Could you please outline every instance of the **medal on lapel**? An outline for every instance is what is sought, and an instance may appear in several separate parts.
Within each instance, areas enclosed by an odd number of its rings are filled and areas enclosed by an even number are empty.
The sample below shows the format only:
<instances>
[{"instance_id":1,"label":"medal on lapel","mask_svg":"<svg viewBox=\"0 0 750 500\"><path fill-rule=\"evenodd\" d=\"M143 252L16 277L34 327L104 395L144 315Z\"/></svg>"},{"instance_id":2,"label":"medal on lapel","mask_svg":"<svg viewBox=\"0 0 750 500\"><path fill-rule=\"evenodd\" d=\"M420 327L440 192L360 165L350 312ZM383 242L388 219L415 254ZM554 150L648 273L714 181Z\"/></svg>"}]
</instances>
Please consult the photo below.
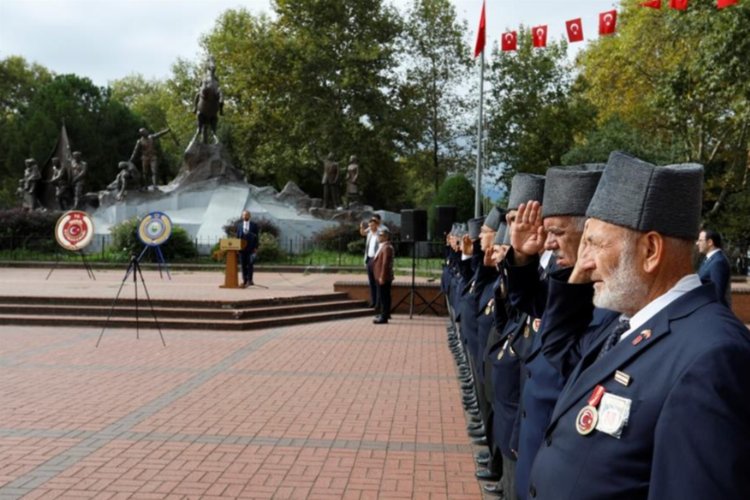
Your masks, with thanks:
<instances>
[{"instance_id":1,"label":"medal on lapel","mask_svg":"<svg viewBox=\"0 0 750 500\"><path fill-rule=\"evenodd\" d=\"M509 341L507 338L506 340L497 356L497 360L501 360L503 358L505 351L505 350L509 343Z\"/></svg>"},{"instance_id":2,"label":"medal on lapel","mask_svg":"<svg viewBox=\"0 0 750 500\"><path fill-rule=\"evenodd\" d=\"M485 308L485 315L488 315L492 313L494 305L494 299L490 299L490 300Z\"/></svg>"},{"instance_id":3,"label":"medal on lapel","mask_svg":"<svg viewBox=\"0 0 750 500\"><path fill-rule=\"evenodd\" d=\"M631 343L633 346L637 346L639 344L644 340L648 340L650 338L651 334L652 333L650 329L646 329L646 330L641 331L639 335L637 337L633 339Z\"/></svg>"},{"instance_id":4,"label":"medal on lapel","mask_svg":"<svg viewBox=\"0 0 750 500\"><path fill-rule=\"evenodd\" d=\"M594 389L588 400L588 404L581 409L577 415L575 424L577 432L582 435L589 435L594 429L598 421L598 412L596 408L605 392L605 388L601 385L597 385Z\"/></svg>"}]
</instances>

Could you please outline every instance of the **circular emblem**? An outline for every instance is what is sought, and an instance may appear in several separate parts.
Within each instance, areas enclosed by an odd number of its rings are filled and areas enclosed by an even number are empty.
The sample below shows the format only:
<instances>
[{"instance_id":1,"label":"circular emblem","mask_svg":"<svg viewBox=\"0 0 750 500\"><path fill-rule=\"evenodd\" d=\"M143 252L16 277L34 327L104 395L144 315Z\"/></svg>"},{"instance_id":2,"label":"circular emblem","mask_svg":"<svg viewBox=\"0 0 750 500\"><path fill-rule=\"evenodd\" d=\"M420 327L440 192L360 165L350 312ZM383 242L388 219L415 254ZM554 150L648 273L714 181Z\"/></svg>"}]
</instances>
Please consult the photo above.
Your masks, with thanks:
<instances>
[{"instance_id":1,"label":"circular emblem","mask_svg":"<svg viewBox=\"0 0 750 500\"><path fill-rule=\"evenodd\" d=\"M539 318L535 318L533 321L533 323L532 327L534 331L534 332L538 332L541 325L541 319Z\"/></svg>"},{"instance_id":2,"label":"circular emblem","mask_svg":"<svg viewBox=\"0 0 750 500\"><path fill-rule=\"evenodd\" d=\"M148 246L159 246L166 242L171 235L172 229L172 224L170 219L166 214L156 211L146 215L140 222L137 234L141 242Z\"/></svg>"},{"instance_id":3,"label":"circular emblem","mask_svg":"<svg viewBox=\"0 0 750 500\"><path fill-rule=\"evenodd\" d=\"M65 212L58 220L55 229L55 238L59 245L69 251L79 251L89 245L93 238L94 234L94 227L93 222L86 212L75 210Z\"/></svg>"},{"instance_id":4,"label":"circular emblem","mask_svg":"<svg viewBox=\"0 0 750 500\"><path fill-rule=\"evenodd\" d=\"M587 435L593 431L597 423L598 417L598 413L596 408L590 405L587 405L580 410L576 419L576 429L580 435Z\"/></svg>"}]
</instances>

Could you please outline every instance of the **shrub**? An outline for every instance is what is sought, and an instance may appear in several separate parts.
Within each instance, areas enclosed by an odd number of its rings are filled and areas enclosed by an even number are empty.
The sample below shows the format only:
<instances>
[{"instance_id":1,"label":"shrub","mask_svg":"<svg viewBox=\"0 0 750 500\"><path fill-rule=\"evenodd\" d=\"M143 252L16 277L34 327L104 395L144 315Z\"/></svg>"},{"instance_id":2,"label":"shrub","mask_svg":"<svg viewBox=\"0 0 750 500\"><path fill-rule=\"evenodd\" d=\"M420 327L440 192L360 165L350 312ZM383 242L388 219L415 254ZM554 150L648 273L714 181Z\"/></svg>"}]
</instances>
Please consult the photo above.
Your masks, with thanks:
<instances>
[{"instance_id":1,"label":"shrub","mask_svg":"<svg viewBox=\"0 0 750 500\"><path fill-rule=\"evenodd\" d=\"M257 256L258 262L264 263L272 262L276 262L281 260L285 257L285 253L282 249L276 237L269 233L261 231L259 245L257 252Z\"/></svg>"},{"instance_id":2,"label":"shrub","mask_svg":"<svg viewBox=\"0 0 750 500\"><path fill-rule=\"evenodd\" d=\"M342 223L337 225L329 227L315 234L313 238L317 248L323 250L342 252L347 251L349 243L363 239L359 232L358 225L346 223Z\"/></svg>"},{"instance_id":3,"label":"shrub","mask_svg":"<svg viewBox=\"0 0 750 500\"><path fill-rule=\"evenodd\" d=\"M137 233L141 219L134 217L116 225L111 228L112 242L110 249L124 259L128 259L132 254L139 255L143 251L144 245L138 238ZM188 233L181 227L173 225L171 236L160 248L166 261L190 259L197 257L198 253L196 248ZM157 252L152 250L146 253L150 262L157 262Z\"/></svg>"},{"instance_id":4,"label":"shrub","mask_svg":"<svg viewBox=\"0 0 750 500\"><path fill-rule=\"evenodd\" d=\"M63 212L55 211L30 211L25 209L17 208L0 211L0 249L6 250L21 248L44 252L54 252L58 247L54 234L56 223Z\"/></svg>"}]
</instances>

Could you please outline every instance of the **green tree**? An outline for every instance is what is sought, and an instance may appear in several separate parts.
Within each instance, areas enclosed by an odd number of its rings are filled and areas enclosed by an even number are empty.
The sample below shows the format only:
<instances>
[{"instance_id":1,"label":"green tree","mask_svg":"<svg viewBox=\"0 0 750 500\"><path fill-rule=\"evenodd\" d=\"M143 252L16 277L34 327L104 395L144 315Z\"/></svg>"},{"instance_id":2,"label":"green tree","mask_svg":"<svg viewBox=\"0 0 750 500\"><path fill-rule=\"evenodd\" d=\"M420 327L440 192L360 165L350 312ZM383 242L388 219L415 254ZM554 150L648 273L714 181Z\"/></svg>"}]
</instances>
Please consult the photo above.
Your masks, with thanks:
<instances>
[{"instance_id":1,"label":"green tree","mask_svg":"<svg viewBox=\"0 0 750 500\"><path fill-rule=\"evenodd\" d=\"M475 191L473 186L465 176L461 175L454 175L447 178L441 185L433 200L430 210L431 225L434 229L435 215L435 207L444 205L456 207L456 216L458 221L466 221L474 216L474 205Z\"/></svg>"},{"instance_id":2,"label":"green tree","mask_svg":"<svg viewBox=\"0 0 750 500\"><path fill-rule=\"evenodd\" d=\"M37 64L30 64L24 58L17 56L10 56L0 61L0 206L10 206L16 203L15 190L17 186L18 172L23 170L22 165L27 153L24 143L24 138L20 129L22 125L22 114L26 112L30 102L37 92L52 79L52 74L45 68Z\"/></svg>"},{"instance_id":3,"label":"green tree","mask_svg":"<svg viewBox=\"0 0 750 500\"><path fill-rule=\"evenodd\" d=\"M461 89L465 85L472 63L466 38L467 28L466 23L457 21L455 9L448 0L414 0L406 19L403 45L405 76L401 91L404 102L403 109L411 134L406 153L408 168L418 173L413 180L421 184L430 181L432 185L431 192L435 194L448 172L456 170L461 161L462 150L457 141L461 135L467 113L467 103Z\"/></svg>"},{"instance_id":4,"label":"green tree","mask_svg":"<svg viewBox=\"0 0 750 500\"><path fill-rule=\"evenodd\" d=\"M603 38L589 45L579 60L581 71L588 84L585 96L596 105L600 126L615 116L638 130L638 134L654 153L644 158L658 163L697 162L705 165L704 216L715 228L734 226L734 217L748 218L748 212L729 210L740 205L730 202L732 196L744 196L748 189L748 168L750 161L750 66L746 63L750 48L750 5L742 4L718 11L711 2L693 2L687 11L642 9L637 0L628 0L623 4L617 36Z\"/></svg>"},{"instance_id":5,"label":"green tree","mask_svg":"<svg viewBox=\"0 0 750 500\"><path fill-rule=\"evenodd\" d=\"M278 18L256 17L243 10L228 10L218 19L215 28L203 39L203 45L217 60L217 72L227 100L227 120L232 124L234 151L253 183L269 183L279 188L290 179L313 195L320 193L321 159L330 151L343 162L352 153L360 159L360 185L364 191L364 200L377 205L394 207L403 202L404 183L396 162L399 133L397 107L389 89L394 88L395 44L400 28L398 14L380 0L367 0L359 2L320 2L312 0L277 0L273 5Z\"/></svg>"},{"instance_id":6,"label":"green tree","mask_svg":"<svg viewBox=\"0 0 750 500\"><path fill-rule=\"evenodd\" d=\"M592 107L574 91L574 82L572 68L566 57L567 42L550 42L545 49L533 48L530 43L521 43L517 52L500 52L495 48L489 72L490 91L488 98L488 147L493 164L506 164L501 177L507 182L516 172L544 173L548 167L562 164L562 156L573 146L575 138L589 127L594 116ZM532 40L529 30L521 26L518 32L518 40Z\"/></svg>"}]
</instances>

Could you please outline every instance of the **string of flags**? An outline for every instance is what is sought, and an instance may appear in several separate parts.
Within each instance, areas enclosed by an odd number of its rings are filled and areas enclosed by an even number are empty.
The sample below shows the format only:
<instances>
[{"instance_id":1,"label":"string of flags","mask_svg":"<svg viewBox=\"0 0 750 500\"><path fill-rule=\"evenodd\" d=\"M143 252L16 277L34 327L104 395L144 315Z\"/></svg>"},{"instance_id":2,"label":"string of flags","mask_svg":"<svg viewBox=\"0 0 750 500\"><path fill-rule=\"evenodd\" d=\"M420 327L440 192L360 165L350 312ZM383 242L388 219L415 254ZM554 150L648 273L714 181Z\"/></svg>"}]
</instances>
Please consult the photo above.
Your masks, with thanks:
<instances>
[{"instance_id":1,"label":"string of flags","mask_svg":"<svg viewBox=\"0 0 750 500\"><path fill-rule=\"evenodd\" d=\"M617 10L610 10L599 14L598 32L600 36L607 36L615 33L617 24ZM569 43L581 42L584 38L584 32L581 18L577 18L566 21L566 30ZM540 48L547 46L548 25L540 25L531 28L532 42L533 47ZM484 48L486 35L485 30L486 23L485 18L485 5L483 1L479 30L475 47L475 57L482 53ZM502 34L500 38L502 51L516 51L518 46L518 35L516 31L509 31ZM669 8L677 10L687 10L689 0L666 0ZM641 7L656 9L661 9L663 0L648 0L641 3ZM722 9L737 4L739 0L716 0L716 9Z\"/></svg>"}]
</instances>

